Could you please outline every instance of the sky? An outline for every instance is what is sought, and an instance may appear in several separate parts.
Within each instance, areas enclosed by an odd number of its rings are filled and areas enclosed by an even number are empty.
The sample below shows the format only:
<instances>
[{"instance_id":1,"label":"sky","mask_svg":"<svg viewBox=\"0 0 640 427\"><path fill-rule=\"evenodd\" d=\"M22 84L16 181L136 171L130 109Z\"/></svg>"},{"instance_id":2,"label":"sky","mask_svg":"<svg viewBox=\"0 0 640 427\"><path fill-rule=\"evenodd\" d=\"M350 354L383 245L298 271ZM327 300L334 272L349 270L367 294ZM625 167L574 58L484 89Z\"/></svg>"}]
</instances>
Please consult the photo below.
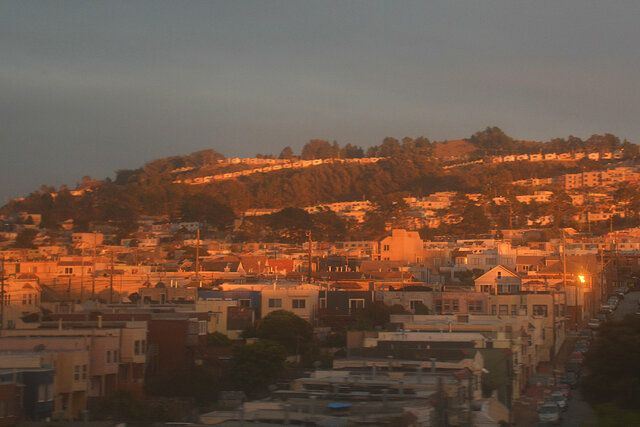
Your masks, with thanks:
<instances>
[{"instance_id":1,"label":"sky","mask_svg":"<svg viewBox=\"0 0 640 427\"><path fill-rule=\"evenodd\" d=\"M268 1L51 1L5 0L0 3L0 205L46 185L74 187L86 175L100 179L113 176L116 169L137 168L150 160L212 148L230 157L279 152L290 145L297 154L308 140L319 138L366 147L380 143L384 137L425 136L432 140L465 138L488 126L498 126L516 139L543 140L571 135L585 138L595 133L613 133L634 143L640 142L640 1L500 1Z\"/></svg>"}]
</instances>

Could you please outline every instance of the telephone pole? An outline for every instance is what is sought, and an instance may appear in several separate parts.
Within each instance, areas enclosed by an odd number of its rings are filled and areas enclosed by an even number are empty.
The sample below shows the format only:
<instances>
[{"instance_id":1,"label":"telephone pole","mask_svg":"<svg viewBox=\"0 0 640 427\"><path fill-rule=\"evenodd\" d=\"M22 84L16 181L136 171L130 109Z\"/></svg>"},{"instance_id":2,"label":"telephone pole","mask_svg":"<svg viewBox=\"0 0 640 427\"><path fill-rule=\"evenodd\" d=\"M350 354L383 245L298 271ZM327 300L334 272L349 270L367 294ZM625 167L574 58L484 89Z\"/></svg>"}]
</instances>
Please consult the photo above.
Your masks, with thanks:
<instances>
[{"instance_id":1,"label":"telephone pole","mask_svg":"<svg viewBox=\"0 0 640 427\"><path fill-rule=\"evenodd\" d=\"M312 278L312 244L311 231L309 231L308 234L308 281L311 282Z\"/></svg>"},{"instance_id":2,"label":"telephone pole","mask_svg":"<svg viewBox=\"0 0 640 427\"><path fill-rule=\"evenodd\" d=\"M199 255L200 235L200 231L198 227L197 231L196 248L195 270L195 281L198 282L199 274Z\"/></svg>"},{"instance_id":3,"label":"telephone pole","mask_svg":"<svg viewBox=\"0 0 640 427\"><path fill-rule=\"evenodd\" d=\"M1 258L0 284L0 330L4 330L4 317L5 295L4 283L5 269L5 260L4 255Z\"/></svg>"},{"instance_id":4,"label":"telephone pole","mask_svg":"<svg viewBox=\"0 0 640 427\"><path fill-rule=\"evenodd\" d=\"M110 285L109 303L113 305L113 285L114 265L114 259L113 250L111 253L111 260Z\"/></svg>"}]
</instances>

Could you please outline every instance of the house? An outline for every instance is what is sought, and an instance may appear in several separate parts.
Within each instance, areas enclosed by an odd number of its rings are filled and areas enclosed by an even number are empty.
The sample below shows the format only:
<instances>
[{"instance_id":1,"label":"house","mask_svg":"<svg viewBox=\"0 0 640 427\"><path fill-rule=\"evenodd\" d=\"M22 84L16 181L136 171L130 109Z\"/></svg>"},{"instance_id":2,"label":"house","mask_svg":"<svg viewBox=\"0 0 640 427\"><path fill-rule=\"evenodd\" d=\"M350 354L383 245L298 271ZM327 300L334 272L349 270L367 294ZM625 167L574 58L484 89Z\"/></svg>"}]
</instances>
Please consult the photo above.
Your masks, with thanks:
<instances>
[{"instance_id":1,"label":"house","mask_svg":"<svg viewBox=\"0 0 640 427\"><path fill-rule=\"evenodd\" d=\"M417 231L409 231L402 229L393 229L391 236L386 237L380 241L380 260L385 261L401 261L409 263L419 263L423 261L423 242Z\"/></svg>"},{"instance_id":2,"label":"house","mask_svg":"<svg viewBox=\"0 0 640 427\"><path fill-rule=\"evenodd\" d=\"M499 265L490 270L475 280L475 288L477 292L487 293L493 295L515 293L520 292L522 287L522 281L519 275L514 271L509 268L502 265Z\"/></svg>"},{"instance_id":3,"label":"house","mask_svg":"<svg viewBox=\"0 0 640 427\"><path fill-rule=\"evenodd\" d=\"M277 310L284 310L292 312L302 318L312 323L315 321L318 309L318 299L319 293L317 287L312 285L302 285L294 287L278 287L274 284L273 288L266 288L262 290L262 315L266 316L270 313Z\"/></svg>"}]
</instances>

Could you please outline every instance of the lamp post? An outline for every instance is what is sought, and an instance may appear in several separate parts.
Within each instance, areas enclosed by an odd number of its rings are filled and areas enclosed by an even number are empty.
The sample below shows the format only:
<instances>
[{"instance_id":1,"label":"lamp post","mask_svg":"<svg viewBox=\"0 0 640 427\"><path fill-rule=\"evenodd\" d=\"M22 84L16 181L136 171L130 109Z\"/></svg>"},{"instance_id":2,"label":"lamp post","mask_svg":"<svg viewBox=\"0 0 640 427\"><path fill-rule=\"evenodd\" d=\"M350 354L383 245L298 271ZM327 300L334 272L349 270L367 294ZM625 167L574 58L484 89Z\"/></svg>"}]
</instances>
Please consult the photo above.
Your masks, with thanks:
<instances>
[{"instance_id":1,"label":"lamp post","mask_svg":"<svg viewBox=\"0 0 640 427\"><path fill-rule=\"evenodd\" d=\"M579 281L575 283L575 326L577 332L578 326L578 282L580 283L584 285L586 282L585 276L581 274L582 275L578 275L578 280Z\"/></svg>"}]
</instances>

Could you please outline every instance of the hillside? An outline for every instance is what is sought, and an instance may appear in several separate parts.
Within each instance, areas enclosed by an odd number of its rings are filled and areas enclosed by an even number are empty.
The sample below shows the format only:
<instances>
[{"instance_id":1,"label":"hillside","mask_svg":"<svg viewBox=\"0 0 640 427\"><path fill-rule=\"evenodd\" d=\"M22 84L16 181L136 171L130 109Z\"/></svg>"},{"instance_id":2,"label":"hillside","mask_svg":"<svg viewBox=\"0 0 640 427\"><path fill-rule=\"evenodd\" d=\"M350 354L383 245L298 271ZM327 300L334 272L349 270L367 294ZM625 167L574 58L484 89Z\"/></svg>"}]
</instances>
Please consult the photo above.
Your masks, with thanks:
<instances>
[{"instance_id":1,"label":"hillside","mask_svg":"<svg viewBox=\"0 0 640 427\"><path fill-rule=\"evenodd\" d=\"M80 228L96 221L111 221L127 224L140 215L165 215L173 219L205 220L222 229L228 227L233 219L247 209L262 208L304 207L324 203L365 199L380 203L408 196L423 196L439 191L484 192L499 192L515 180L552 176L603 167L585 159L578 162L475 164L465 167L443 168L444 162L456 157L461 162L490 155L535 152L590 150L610 151L624 148L626 158L637 156L637 147L612 135L595 135L584 141L571 137L567 139L554 139L545 143L516 141L497 128L486 128L467 139L432 143L426 138L405 138L401 141L386 137L381 145L369 148L366 152L358 147L318 140L309 141L298 158L287 148L278 157L270 155L251 160L254 164L226 158L214 150L206 150L186 155L154 160L135 170L118 170L115 179L86 182L75 190L46 188L34 192L22 199L9 202L0 212L6 215L23 211L42 214L45 227L57 228L63 220L72 219ZM199 177L253 170L257 168L262 172L231 176L224 180L193 185L193 180ZM306 160L310 167L284 168L284 164L293 165L306 159L333 159L318 165Z\"/></svg>"}]
</instances>

